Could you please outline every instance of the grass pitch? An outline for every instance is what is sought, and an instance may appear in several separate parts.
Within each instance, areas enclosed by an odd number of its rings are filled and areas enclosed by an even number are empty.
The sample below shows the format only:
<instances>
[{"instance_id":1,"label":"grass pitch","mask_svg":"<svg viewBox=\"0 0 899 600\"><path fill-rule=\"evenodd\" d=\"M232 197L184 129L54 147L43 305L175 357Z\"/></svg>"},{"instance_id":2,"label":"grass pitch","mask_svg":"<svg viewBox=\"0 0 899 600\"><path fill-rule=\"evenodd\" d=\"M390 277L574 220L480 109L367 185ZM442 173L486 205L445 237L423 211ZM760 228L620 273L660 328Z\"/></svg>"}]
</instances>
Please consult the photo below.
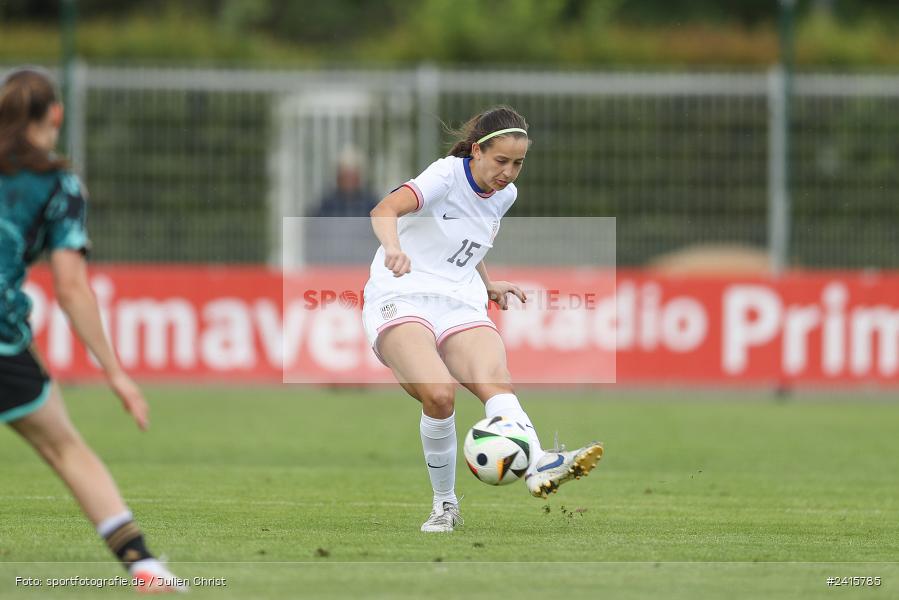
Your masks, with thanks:
<instances>
[{"instance_id":1,"label":"grass pitch","mask_svg":"<svg viewBox=\"0 0 899 600\"><path fill-rule=\"evenodd\" d=\"M547 502L529 497L522 483L496 489L474 480L460 458L457 480L466 525L451 535L424 535L417 530L430 509L430 488L420 449L417 405L399 392L322 391L299 388L231 389L155 387L146 391L153 407L151 432L140 435L104 388L66 388L67 403L78 428L111 469L155 552L165 554L181 577L225 578L227 586L193 587L192 598L484 598L491 596L582 598L752 598L899 597L899 404L883 399L832 395L779 402L761 394L729 393L695 395L607 390L577 394L521 393L522 400L547 446L556 430L570 448L596 438L606 443L606 455L592 476L566 485ZM68 598L131 597L130 590L67 585L51 590L47 577L112 577L121 574L61 483L10 430L0 435L0 597ZM458 437L483 414L480 404L463 391L457 401ZM16 586L16 576L40 578L42 587ZM853 577L881 577L879 586L854 585Z\"/></svg>"}]
</instances>

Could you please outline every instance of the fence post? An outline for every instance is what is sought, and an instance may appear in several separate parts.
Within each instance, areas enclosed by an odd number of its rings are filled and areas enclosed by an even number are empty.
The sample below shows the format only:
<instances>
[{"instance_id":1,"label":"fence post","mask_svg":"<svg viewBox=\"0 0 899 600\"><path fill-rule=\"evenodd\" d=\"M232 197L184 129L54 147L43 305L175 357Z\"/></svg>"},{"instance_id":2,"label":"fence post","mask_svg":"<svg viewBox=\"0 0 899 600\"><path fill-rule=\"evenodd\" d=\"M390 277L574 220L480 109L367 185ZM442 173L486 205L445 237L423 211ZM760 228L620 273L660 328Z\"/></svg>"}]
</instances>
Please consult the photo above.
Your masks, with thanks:
<instances>
[{"instance_id":1,"label":"fence post","mask_svg":"<svg viewBox=\"0 0 899 600\"><path fill-rule=\"evenodd\" d=\"M275 128L274 140L275 150L269 155L268 172L270 178L268 198L269 214L269 267L286 270L295 269L303 264L303 257L298 255L302 249L302 245L297 238L296 220L290 217L297 215L298 209L293 193L295 189L294 173L296 166L293 162L297 152L294 141L297 134L295 130L297 126L290 109L292 105L288 98L275 99L272 111Z\"/></svg>"},{"instance_id":2,"label":"fence post","mask_svg":"<svg viewBox=\"0 0 899 600\"><path fill-rule=\"evenodd\" d=\"M76 60L72 68L71 87L69 97L69 104L67 108L68 134L68 155L75 172L86 178L86 164L87 96L89 82L88 77L88 66L84 61Z\"/></svg>"},{"instance_id":3,"label":"fence post","mask_svg":"<svg viewBox=\"0 0 899 600\"><path fill-rule=\"evenodd\" d=\"M74 74L76 49L75 45L76 25L76 7L75 0L62 0L60 7L60 31L61 45L60 68L60 83L63 104L69 107L72 103L72 89ZM71 154L72 146L72 137L71 130L73 126L73 120L67 118L63 125L61 135L61 147L65 149L66 153Z\"/></svg>"},{"instance_id":4,"label":"fence post","mask_svg":"<svg viewBox=\"0 0 899 600\"><path fill-rule=\"evenodd\" d=\"M769 140L768 159L768 247L770 268L773 274L780 275L787 263L789 223L789 195L787 171L788 135L787 130L788 126L785 102L785 77L782 67L773 67L768 74L768 93L769 119L768 136Z\"/></svg>"},{"instance_id":5,"label":"fence post","mask_svg":"<svg viewBox=\"0 0 899 600\"><path fill-rule=\"evenodd\" d=\"M418 170L422 171L433 161L439 144L439 128L434 125L434 120L438 119L439 109L439 96L440 74L437 68L430 64L424 64L419 66L416 72L417 119L417 144L416 153Z\"/></svg>"},{"instance_id":6,"label":"fence post","mask_svg":"<svg viewBox=\"0 0 899 600\"><path fill-rule=\"evenodd\" d=\"M789 259L791 202L790 191L790 138L793 56L793 13L796 0L779 0L780 13L779 26L780 50L780 64L769 71L768 99L769 105L769 209L768 222L770 266L773 274L778 275L787 267Z\"/></svg>"}]
</instances>

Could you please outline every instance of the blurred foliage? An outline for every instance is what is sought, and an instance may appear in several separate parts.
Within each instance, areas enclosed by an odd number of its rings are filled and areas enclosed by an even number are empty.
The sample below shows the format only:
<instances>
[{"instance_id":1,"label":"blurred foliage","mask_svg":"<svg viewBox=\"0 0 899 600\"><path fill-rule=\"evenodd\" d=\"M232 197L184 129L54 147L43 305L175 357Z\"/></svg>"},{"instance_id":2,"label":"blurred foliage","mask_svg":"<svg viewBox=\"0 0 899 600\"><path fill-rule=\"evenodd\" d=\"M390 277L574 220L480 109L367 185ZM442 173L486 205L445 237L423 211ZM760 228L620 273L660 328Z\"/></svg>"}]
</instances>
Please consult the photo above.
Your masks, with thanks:
<instances>
[{"instance_id":1,"label":"blurred foliage","mask_svg":"<svg viewBox=\"0 0 899 600\"><path fill-rule=\"evenodd\" d=\"M328 36L355 31L365 36L370 30L360 31L359 24L364 23L369 26L376 22L389 26L403 21L403 16L414 14L422 3L418 0L308 0L301 2L289 0L124 0L75 0L80 14L87 18L114 18L136 13L153 14L177 8L216 19L238 19L234 23L263 27L287 36ZM487 0L477 3L474 13L479 15L483 11L514 10L521 5L551 5L562 20L575 24L599 5L615 19L632 24L650 24L681 25L692 22L713 23L735 23L747 26L754 26L770 21L779 0L610 0ZM817 12L830 14L838 20L848 22L871 16L899 21L899 3L882 0L797 0L797 11L801 15ZM0 0L0 19L47 21L57 18L61 0ZM452 2L441 2L451 7L463 8Z\"/></svg>"},{"instance_id":2,"label":"blurred foliage","mask_svg":"<svg viewBox=\"0 0 899 600\"><path fill-rule=\"evenodd\" d=\"M652 65L692 66L767 65L777 59L777 0L420 0L194 0L189 3L175 0L77 0L79 17L78 50L82 57L93 60L248 62L276 64L346 62L410 63L425 60L440 63L513 63L568 64L573 66ZM899 65L899 3L876 0L798 0L797 62L801 65L849 67ZM59 0L0 0L0 60L55 58L58 54Z\"/></svg>"}]
</instances>

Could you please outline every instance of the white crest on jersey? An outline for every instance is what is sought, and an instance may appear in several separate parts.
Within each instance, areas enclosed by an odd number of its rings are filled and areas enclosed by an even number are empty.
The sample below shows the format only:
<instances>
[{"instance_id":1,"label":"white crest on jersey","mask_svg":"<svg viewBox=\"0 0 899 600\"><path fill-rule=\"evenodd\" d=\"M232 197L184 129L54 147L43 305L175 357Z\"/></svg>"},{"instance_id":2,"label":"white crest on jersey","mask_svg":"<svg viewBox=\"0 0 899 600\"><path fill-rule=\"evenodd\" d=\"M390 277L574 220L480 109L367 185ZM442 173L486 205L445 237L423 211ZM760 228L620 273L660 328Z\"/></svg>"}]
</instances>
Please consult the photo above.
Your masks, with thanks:
<instances>
[{"instance_id":1,"label":"white crest on jersey","mask_svg":"<svg viewBox=\"0 0 899 600\"><path fill-rule=\"evenodd\" d=\"M381 315L384 320L389 320L396 316L397 312L397 308L396 304L392 303L388 303L381 307Z\"/></svg>"}]
</instances>

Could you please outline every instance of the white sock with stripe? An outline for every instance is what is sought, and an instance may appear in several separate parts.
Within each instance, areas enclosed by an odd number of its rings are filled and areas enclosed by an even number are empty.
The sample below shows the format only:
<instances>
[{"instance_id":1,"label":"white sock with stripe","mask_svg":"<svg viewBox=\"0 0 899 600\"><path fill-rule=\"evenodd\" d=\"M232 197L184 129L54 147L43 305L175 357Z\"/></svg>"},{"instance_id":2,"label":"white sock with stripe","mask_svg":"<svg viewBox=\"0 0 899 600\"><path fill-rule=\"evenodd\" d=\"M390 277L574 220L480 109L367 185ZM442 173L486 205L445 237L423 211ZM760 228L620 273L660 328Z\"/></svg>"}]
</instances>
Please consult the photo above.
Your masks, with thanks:
<instances>
[{"instance_id":1,"label":"white sock with stripe","mask_svg":"<svg viewBox=\"0 0 899 600\"><path fill-rule=\"evenodd\" d=\"M436 506L445 502L458 503L454 489L456 469L457 444L454 413L445 419L438 419L432 418L422 413L420 424L420 432L425 459L434 494L433 501Z\"/></svg>"},{"instance_id":2,"label":"white sock with stripe","mask_svg":"<svg viewBox=\"0 0 899 600\"><path fill-rule=\"evenodd\" d=\"M116 530L127 523L133 521L133 515L128 509L123 512L109 517L101 521L96 527L97 533L104 539Z\"/></svg>"},{"instance_id":3,"label":"white sock with stripe","mask_svg":"<svg viewBox=\"0 0 899 600\"><path fill-rule=\"evenodd\" d=\"M508 417L524 425L530 442L530 457L529 472L545 453L540 444L536 431L527 414L522 408L515 394L509 393L503 393L491 397L485 404L485 411L488 418L501 415Z\"/></svg>"}]
</instances>

